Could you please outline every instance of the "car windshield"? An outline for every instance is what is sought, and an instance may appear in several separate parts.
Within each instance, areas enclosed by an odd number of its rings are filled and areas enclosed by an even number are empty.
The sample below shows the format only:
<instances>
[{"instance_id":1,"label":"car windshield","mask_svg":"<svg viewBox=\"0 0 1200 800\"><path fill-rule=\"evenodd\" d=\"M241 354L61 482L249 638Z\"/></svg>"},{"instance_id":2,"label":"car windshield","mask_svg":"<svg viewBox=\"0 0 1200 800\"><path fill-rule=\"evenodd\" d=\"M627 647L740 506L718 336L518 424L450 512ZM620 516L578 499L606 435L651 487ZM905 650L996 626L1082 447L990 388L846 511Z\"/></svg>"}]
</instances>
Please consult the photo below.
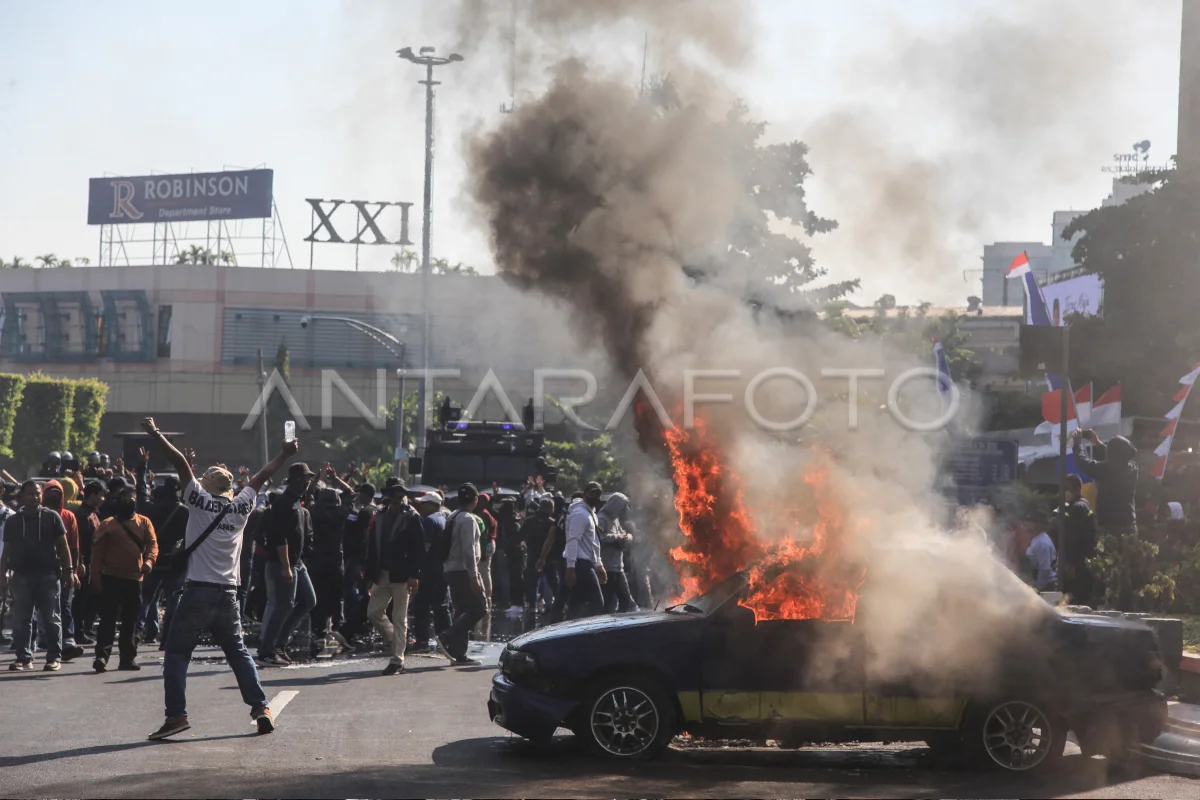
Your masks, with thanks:
<instances>
[{"instance_id":1,"label":"car windshield","mask_svg":"<svg viewBox=\"0 0 1200 800\"><path fill-rule=\"evenodd\" d=\"M666 610L671 613L693 614L706 616L714 612L741 593L746 587L748 578L746 572L740 572L728 578L697 597L690 598L680 603L670 606Z\"/></svg>"}]
</instances>

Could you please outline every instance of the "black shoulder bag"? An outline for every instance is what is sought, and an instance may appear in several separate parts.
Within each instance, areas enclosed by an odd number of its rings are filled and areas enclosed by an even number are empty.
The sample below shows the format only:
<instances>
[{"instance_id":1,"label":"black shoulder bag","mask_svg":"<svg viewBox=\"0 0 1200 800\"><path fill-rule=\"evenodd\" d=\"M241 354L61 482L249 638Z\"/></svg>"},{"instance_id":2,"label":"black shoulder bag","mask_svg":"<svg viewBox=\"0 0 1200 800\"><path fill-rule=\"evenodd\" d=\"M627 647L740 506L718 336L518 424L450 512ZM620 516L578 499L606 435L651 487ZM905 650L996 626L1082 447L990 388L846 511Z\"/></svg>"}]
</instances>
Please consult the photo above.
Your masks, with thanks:
<instances>
[{"instance_id":1,"label":"black shoulder bag","mask_svg":"<svg viewBox=\"0 0 1200 800\"><path fill-rule=\"evenodd\" d=\"M233 505L230 501L218 515L193 543L170 555L172 572L181 575L185 574L190 556L209 536L220 524Z\"/></svg>"}]
</instances>

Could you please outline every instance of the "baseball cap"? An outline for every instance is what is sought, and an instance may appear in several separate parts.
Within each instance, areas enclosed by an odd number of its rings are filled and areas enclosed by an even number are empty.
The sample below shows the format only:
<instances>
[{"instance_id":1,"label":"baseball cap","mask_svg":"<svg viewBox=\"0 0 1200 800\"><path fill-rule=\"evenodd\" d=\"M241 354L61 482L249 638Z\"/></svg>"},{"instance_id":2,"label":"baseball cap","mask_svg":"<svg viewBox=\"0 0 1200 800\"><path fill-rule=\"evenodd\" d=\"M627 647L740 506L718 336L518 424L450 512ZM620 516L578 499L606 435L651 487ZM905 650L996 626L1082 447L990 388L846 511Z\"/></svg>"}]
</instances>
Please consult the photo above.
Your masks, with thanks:
<instances>
[{"instance_id":1,"label":"baseball cap","mask_svg":"<svg viewBox=\"0 0 1200 800\"><path fill-rule=\"evenodd\" d=\"M468 502L475 499L479 496L479 490L471 483L463 483L458 490L458 498L460 502Z\"/></svg>"},{"instance_id":2,"label":"baseball cap","mask_svg":"<svg viewBox=\"0 0 1200 800\"><path fill-rule=\"evenodd\" d=\"M369 493L372 497L376 494L376 487L370 483L362 483L356 488L356 493L361 494L365 494Z\"/></svg>"},{"instance_id":3,"label":"baseball cap","mask_svg":"<svg viewBox=\"0 0 1200 800\"><path fill-rule=\"evenodd\" d=\"M603 491L602 487L599 483L595 481L591 481L586 484L584 492L585 494L595 492L599 493Z\"/></svg>"},{"instance_id":4,"label":"baseball cap","mask_svg":"<svg viewBox=\"0 0 1200 800\"><path fill-rule=\"evenodd\" d=\"M404 481L398 477L392 476L387 479L383 490L385 495L389 495L401 492L406 491L407 487Z\"/></svg>"},{"instance_id":5,"label":"baseball cap","mask_svg":"<svg viewBox=\"0 0 1200 800\"><path fill-rule=\"evenodd\" d=\"M429 491L420 495L416 498L415 502L419 504L434 504L441 506L445 500L440 491Z\"/></svg>"}]
</instances>

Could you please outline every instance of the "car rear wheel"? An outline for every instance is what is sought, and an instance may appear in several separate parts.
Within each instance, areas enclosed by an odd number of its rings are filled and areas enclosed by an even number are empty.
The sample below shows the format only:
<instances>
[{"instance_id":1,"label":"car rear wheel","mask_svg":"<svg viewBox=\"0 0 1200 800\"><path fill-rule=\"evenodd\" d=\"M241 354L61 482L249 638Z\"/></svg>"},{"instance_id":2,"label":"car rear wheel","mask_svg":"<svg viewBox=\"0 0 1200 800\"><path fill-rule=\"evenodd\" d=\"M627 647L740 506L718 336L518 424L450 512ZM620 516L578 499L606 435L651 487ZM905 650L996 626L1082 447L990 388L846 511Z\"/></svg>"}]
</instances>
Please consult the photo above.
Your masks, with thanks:
<instances>
[{"instance_id":1,"label":"car rear wheel","mask_svg":"<svg viewBox=\"0 0 1200 800\"><path fill-rule=\"evenodd\" d=\"M580 722L576 732L587 742L590 751L597 756L623 760L643 760L657 757L669 744L674 733L674 708L669 697L655 681L642 676L621 676L598 683L583 706L585 716Z\"/></svg>"},{"instance_id":2,"label":"car rear wheel","mask_svg":"<svg viewBox=\"0 0 1200 800\"><path fill-rule=\"evenodd\" d=\"M972 763L1012 772L1031 772L1048 768L1060 760L1065 749L1067 734L1067 723L1045 703L1028 699L1014 699L980 705L972 708L968 714L965 732L965 740L968 758Z\"/></svg>"}]
</instances>

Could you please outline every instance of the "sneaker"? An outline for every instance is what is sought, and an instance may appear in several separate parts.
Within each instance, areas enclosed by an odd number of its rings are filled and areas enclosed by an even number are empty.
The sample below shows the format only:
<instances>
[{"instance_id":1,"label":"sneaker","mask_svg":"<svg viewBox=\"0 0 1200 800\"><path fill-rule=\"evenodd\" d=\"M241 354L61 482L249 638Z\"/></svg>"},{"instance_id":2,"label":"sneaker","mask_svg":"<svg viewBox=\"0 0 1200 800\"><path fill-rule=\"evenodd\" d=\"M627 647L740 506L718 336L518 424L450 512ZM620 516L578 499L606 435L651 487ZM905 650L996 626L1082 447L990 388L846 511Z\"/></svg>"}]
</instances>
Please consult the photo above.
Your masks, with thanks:
<instances>
[{"instance_id":1,"label":"sneaker","mask_svg":"<svg viewBox=\"0 0 1200 800\"><path fill-rule=\"evenodd\" d=\"M27 671L32 669L32 665L30 661L16 661L9 665L9 671Z\"/></svg>"},{"instance_id":2,"label":"sneaker","mask_svg":"<svg viewBox=\"0 0 1200 800\"><path fill-rule=\"evenodd\" d=\"M191 728L186 716L172 718L168 718L160 728L148 737L151 740L161 740L185 731Z\"/></svg>"},{"instance_id":3,"label":"sneaker","mask_svg":"<svg viewBox=\"0 0 1200 800\"><path fill-rule=\"evenodd\" d=\"M481 660L474 659L467 656L452 659L452 664L455 666L473 666L482 664Z\"/></svg>"},{"instance_id":4,"label":"sneaker","mask_svg":"<svg viewBox=\"0 0 1200 800\"><path fill-rule=\"evenodd\" d=\"M42 671L51 672L56 672L61 670L61 662L57 660L51 660L46 663Z\"/></svg>"},{"instance_id":5,"label":"sneaker","mask_svg":"<svg viewBox=\"0 0 1200 800\"><path fill-rule=\"evenodd\" d=\"M103 673L107 671L107 666L105 661L98 658L93 661L92 669L97 673Z\"/></svg>"},{"instance_id":6,"label":"sneaker","mask_svg":"<svg viewBox=\"0 0 1200 800\"><path fill-rule=\"evenodd\" d=\"M134 662L127 663L121 663L117 666L119 671L140 671L141 667L138 663Z\"/></svg>"},{"instance_id":7,"label":"sneaker","mask_svg":"<svg viewBox=\"0 0 1200 800\"><path fill-rule=\"evenodd\" d=\"M259 665L269 667L281 667L286 666L285 662L277 655L267 656L260 656L256 656L256 660Z\"/></svg>"},{"instance_id":8,"label":"sneaker","mask_svg":"<svg viewBox=\"0 0 1200 800\"><path fill-rule=\"evenodd\" d=\"M330 637L336 642L342 653L351 651L353 647L343 634L335 630L331 632Z\"/></svg>"},{"instance_id":9,"label":"sneaker","mask_svg":"<svg viewBox=\"0 0 1200 800\"><path fill-rule=\"evenodd\" d=\"M403 665L400 665L389 663L382 673L383 676L392 676L405 673L405 669Z\"/></svg>"},{"instance_id":10,"label":"sneaker","mask_svg":"<svg viewBox=\"0 0 1200 800\"><path fill-rule=\"evenodd\" d=\"M280 661L285 665L293 664L293 661L289 655L285 650L281 650L276 653L276 658Z\"/></svg>"},{"instance_id":11,"label":"sneaker","mask_svg":"<svg viewBox=\"0 0 1200 800\"><path fill-rule=\"evenodd\" d=\"M525 610L523 606L519 605L513 605L507 609L506 614L512 616L518 616L524 613Z\"/></svg>"},{"instance_id":12,"label":"sneaker","mask_svg":"<svg viewBox=\"0 0 1200 800\"><path fill-rule=\"evenodd\" d=\"M251 712L252 719L256 722L259 734L269 734L275 730L275 725L271 711L267 708L263 708Z\"/></svg>"},{"instance_id":13,"label":"sneaker","mask_svg":"<svg viewBox=\"0 0 1200 800\"><path fill-rule=\"evenodd\" d=\"M76 644L64 647L62 661L70 661L84 655L84 649Z\"/></svg>"}]
</instances>

